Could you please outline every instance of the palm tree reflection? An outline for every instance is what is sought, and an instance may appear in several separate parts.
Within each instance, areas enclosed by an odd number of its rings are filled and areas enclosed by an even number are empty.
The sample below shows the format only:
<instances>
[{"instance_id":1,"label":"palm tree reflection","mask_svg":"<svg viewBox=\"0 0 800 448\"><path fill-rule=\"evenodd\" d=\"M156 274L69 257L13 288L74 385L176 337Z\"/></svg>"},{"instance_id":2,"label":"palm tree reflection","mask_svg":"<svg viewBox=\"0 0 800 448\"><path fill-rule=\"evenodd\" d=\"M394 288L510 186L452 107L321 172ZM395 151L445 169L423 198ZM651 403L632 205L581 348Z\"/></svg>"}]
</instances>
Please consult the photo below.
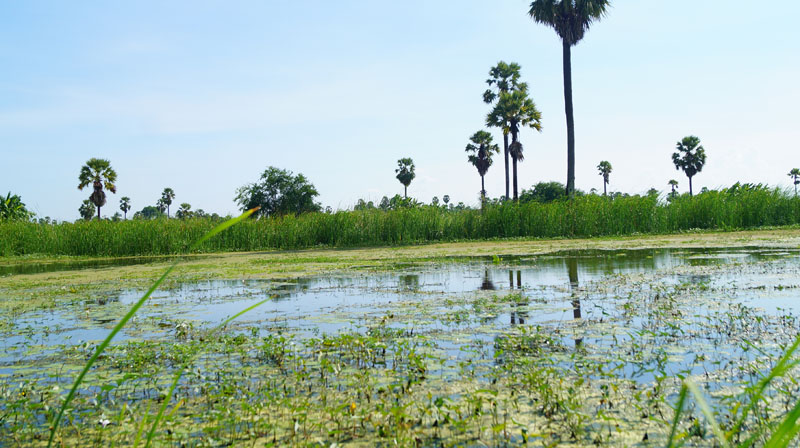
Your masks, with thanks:
<instances>
[{"instance_id":1,"label":"palm tree reflection","mask_svg":"<svg viewBox=\"0 0 800 448\"><path fill-rule=\"evenodd\" d=\"M574 319L581 319L581 307L579 295L579 288L578 265L577 258L573 257L569 257L566 261L570 286ZM583 338L576 338L575 343L576 347L582 346Z\"/></svg>"}]
</instances>

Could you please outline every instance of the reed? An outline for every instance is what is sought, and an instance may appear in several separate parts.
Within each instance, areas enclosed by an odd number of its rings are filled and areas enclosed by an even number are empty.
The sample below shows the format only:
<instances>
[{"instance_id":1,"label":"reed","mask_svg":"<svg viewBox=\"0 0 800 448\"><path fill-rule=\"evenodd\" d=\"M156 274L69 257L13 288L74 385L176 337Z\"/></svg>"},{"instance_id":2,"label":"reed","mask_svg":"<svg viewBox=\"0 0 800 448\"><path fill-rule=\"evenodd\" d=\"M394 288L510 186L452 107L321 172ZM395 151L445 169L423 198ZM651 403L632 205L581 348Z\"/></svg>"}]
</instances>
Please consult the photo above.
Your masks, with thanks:
<instances>
[{"instance_id":1,"label":"reed","mask_svg":"<svg viewBox=\"0 0 800 448\"><path fill-rule=\"evenodd\" d=\"M727 230L800 224L800 200L782 190L762 188L748 189L741 188L706 192L693 197L681 196L670 202L660 201L656 197L638 196L611 198L595 195L547 203L531 202L520 204L508 203L487 206L484 210L449 210L431 205L387 211L377 210L341 211L333 213L313 213L247 220L214 240L207 241L197 248L196 252L242 251L323 247L364 247L497 238L536 238L613 236L673 233L696 229ZM191 245L218 223L210 219L156 219L158 220L98 221L53 224L41 224L30 222L0 222L0 255L6 256L35 254L81 256L121 256L187 254Z\"/></svg>"}]
</instances>

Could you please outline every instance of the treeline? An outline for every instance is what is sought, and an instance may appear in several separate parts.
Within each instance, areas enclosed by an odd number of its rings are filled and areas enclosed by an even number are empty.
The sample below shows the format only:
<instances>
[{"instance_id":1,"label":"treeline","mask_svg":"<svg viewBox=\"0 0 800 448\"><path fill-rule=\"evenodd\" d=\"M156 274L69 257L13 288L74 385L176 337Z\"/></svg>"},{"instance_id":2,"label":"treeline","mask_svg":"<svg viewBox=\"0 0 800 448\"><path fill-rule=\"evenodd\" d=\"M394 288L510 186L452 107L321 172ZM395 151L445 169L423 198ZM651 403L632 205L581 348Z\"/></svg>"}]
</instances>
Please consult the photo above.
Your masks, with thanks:
<instances>
[{"instance_id":1,"label":"treeline","mask_svg":"<svg viewBox=\"0 0 800 448\"><path fill-rule=\"evenodd\" d=\"M373 209L328 213L318 212L247 220L208 241L201 247L202 252L394 245L477 239L522 237L529 238L579 237L666 233L700 229L739 229L800 224L800 199L776 188L737 184L729 189L706 191L692 197L687 195L671 197L669 201L660 201L657 195L608 197L592 194L548 202L532 201L524 203L505 202L487 205L483 210L469 209L455 210L439 206L409 206L386 211ZM50 225L24 221L0 222L0 255L45 254L83 256L127 256L181 254L216 224L213 219L169 220L113 221L91 221Z\"/></svg>"}]
</instances>

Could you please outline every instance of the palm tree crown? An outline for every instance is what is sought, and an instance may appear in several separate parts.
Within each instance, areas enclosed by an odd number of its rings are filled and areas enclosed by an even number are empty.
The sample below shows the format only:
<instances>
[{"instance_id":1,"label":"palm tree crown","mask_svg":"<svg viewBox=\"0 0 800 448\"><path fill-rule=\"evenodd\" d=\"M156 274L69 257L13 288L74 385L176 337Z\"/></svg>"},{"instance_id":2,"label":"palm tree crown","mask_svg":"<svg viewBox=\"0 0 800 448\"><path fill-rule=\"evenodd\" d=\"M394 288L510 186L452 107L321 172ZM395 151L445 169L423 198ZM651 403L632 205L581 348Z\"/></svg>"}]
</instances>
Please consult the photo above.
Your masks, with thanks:
<instances>
[{"instance_id":1,"label":"palm tree crown","mask_svg":"<svg viewBox=\"0 0 800 448\"><path fill-rule=\"evenodd\" d=\"M104 188L116 194L116 188L115 183L117 176L116 172L111 168L109 160L104 159L92 158L82 167L79 176L79 182L78 189L82 190L91 183L93 187L93 192L90 196L89 200L97 207L97 218L100 219L100 210L102 206L106 204L106 196Z\"/></svg>"},{"instance_id":2,"label":"palm tree crown","mask_svg":"<svg viewBox=\"0 0 800 448\"><path fill-rule=\"evenodd\" d=\"M672 153L672 159L677 171L682 169L689 179L690 196L692 194L692 177L703 170L706 160L706 156L704 148L700 144L700 139L695 136L687 136L677 143L676 148L678 152Z\"/></svg>"},{"instance_id":3,"label":"palm tree crown","mask_svg":"<svg viewBox=\"0 0 800 448\"><path fill-rule=\"evenodd\" d=\"M404 187L404 197L408 198L407 197L407 189L411 182L415 177L415 166L413 160L410 158L403 158L398 160L398 167L395 171L396 173L396 177Z\"/></svg>"},{"instance_id":4,"label":"palm tree crown","mask_svg":"<svg viewBox=\"0 0 800 448\"><path fill-rule=\"evenodd\" d=\"M583 39L591 24L604 16L610 4L609 0L535 0L530 4L529 15L536 22L553 28L562 40L562 55L564 86L565 110L567 129L567 176L566 193L570 196L574 195L575 185L575 137L572 92L571 65L571 47Z\"/></svg>"},{"instance_id":5,"label":"palm tree crown","mask_svg":"<svg viewBox=\"0 0 800 448\"><path fill-rule=\"evenodd\" d=\"M126 196L127 197L122 197L120 201L120 210L123 211L125 219L127 219L127 213L131 208L130 202L130 198Z\"/></svg>"},{"instance_id":6,"label":"palm tree crown","mask_svg":"<svg viewBox=\"0 0 800 448\"><path fill-rule=\"evenodd\" d=\"M481 194L482 204L485 200L486 191L485 193L484 177L493 162L492 158L493 154L499 153L499 149L498 145L493 143L492 135L488 132L482 130L475 133L470 139L471 143L467 145L465 151L469 153L468 160L478 171L481 178Z\"/></svg>"}]
</instances>

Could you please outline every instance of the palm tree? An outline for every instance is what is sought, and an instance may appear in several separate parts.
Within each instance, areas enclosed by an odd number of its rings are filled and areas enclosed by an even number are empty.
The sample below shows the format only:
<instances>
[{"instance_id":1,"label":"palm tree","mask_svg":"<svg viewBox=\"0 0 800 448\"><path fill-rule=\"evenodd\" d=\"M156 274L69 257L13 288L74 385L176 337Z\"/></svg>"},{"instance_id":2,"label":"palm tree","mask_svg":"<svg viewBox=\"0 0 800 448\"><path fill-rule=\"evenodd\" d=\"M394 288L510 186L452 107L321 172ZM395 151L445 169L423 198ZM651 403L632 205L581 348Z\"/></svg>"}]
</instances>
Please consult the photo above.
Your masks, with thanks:
<instances>
[{"instance_id":1,"label":"palm tree","mask_svg":"<svg viewBox=\"0 0 800 448\"><path fill-rule=\"evenodd\" d=\"M512 142L509 146L509 150L513 163L513 184L514 200L518 200L518 188L517 161L524 161L523 147L517 138L521 127L530 127L541 132L541 114L537 109L533 101L528 95L527 88L523 87L522 89L499 93L495 106L488 116L486 122L488 126L501 127L512 135Z\"/></svg>"},{"instance_id":2,"label":"palm tree","mask_svg":"<svg viewBox=\"0 0 800 448\"><path fill-rule=\"evenodd\" d=\"M793 178L793 180L795 192L795 196L797 196L797 185L800 184L800 169L796 168L793 168L787 175Z\"/></svg>"},{"instance_id":3,"label":"palm tree","mask_svg":"<svg viewBox=\"0 0 800 448\"><path fill-rule=\"evenodd\" d=\"M180 205L180 209L176 212L176 216L180 219L192 218L191 205L188 203L181 203Z\"/></svg>"},{"instance_id":4,"label":"palm tree","mask_svg":"<svg viewBox=\"0 0 800 448\"><path fill-rule=\"evenodd\" d=\"M690 196L692 196L692 177L701 171L706 161L706 155L703 146L700 145L700 139L695 136L687 136L677 143L676 149L679 151L672 154L672 159L677 171L682 169L689 179Z\"/></svg>"},{"instance_id":5,"label":"palm tree","mask_svg":"<svg viewBox=\"0 0 800 448\"><path fill-rule=\"evenodd\" d=\"M166 211L167 207L165 202L163 198L159 198L157 201L155 206L158 211L162 214Z\"/></svg>"},{"instance_id":6,"label":"palm tree","mask_svg":"<svg viewBox=\"0 0 800 448\"><path fill-rule=\"evenodd\" d=\"M577 44L585 35L592 23L603 17L610 4L609 0L534 0L530 5L529 14L534 21L553 28L562 41L565 109L567 126L568 167L566 191L569 196L573 196L575 187L575 141L572 94L571 65L571 47Z\"/></svg>"},{"instance_id":7,"label":"palm tree","mask_svg":"<svg viewBox=\"0 0 800 448\"><path fill-rule=\"evenodd\" d=\"M104 187L113 193L117 192L114 182L116 181L117 175L111 166L109 160L92 158L82 167L79 176L79 182L78 189L81 190L91 183L93 186L93 192L88 199L97 207L97 218L100 219L100 214L101 208L106 202L106 195L103 189Z\"/></svg>"},{"instance_id":8,"label":"palm tree","mask_svg":"<svg viewBox=\"0 0 800 448\"><path fill-rule=\"evenodd\" d=\"M415 168L413 160L410 158L403 158L398 160L398 167L395 171L396 173L396 177L404 187L404 197L407 198L407 189L411 182L415 177Z\"/></svg>"},{"instance_id":9,"label":"palm tree","mask_svg":"<svg viewBox=\"0 0 800 448\"><path fill-rule=\"evenodd\" d=\"M168 187L163 190L161 199L164 206L166 206L167 217L169 217L169 206L171 205L172 201L175 197L175 192L170 188Z\"/></svg>"},{"instance_id":10,"label":"palm tree","mask_svg":"<svg viewBox=\"0 0 800 448\"><path fill-rule=\"evenodd\" d=\"M130 198L126 196L127 197L122 197L120 201L120 209L124 214L124 218L127 219L127 213L131 208L130 202Z\"/></svg>"},{"instance_id":11,"label":"palm tree","mask_svg":"<svg viewBox=\"0 0 800 448\"><path fill-rule=\"evenodd\" d=\"M481 205L485 203L486 194L484 181L484 177L493 162L492 155L499 152L499 146L493 143L492 135L488 132L482 130L475 133L470 139L471 143L466 146L466 152L471 153L468 157L468 161L475 166L478 171L481 178Z\"/></svg>"},{"instance_id":12,"label":"palm tree","mask_svg":"<svg viewBox=\"0 0 800 448\"><path fill-rule=\"evenodd\" d=\"M599 175L603 176L604 186L604 196L608 195L607 194L607 185L609 182L609 178L611 171L612 173L612 168L611 164L607 161L601 161L597 167L598 171L599 171Z\"/></svg>"},{"instance_id":13,"label":"palm tree","mask_svg":"<svg viewBox=\"0 0 800 448\"><path fill-rule=\"evenodd\" d=\"M91 220L94 214L95 210L95 205L88 199L83 201L81 206L79 208L79 212L82 218L87 221Z\"/></svg>"},{"instance_id":14,"label":"palm tree","mask_svg":"<svg viewBox=\"0 0 800 448\"><path fill-rule=\"evenodd\" d=\"M668 183L668 184L671 188L671 196L674 197L675 197L677 193L677 189L679 184L677 180L671 179Z\"/></svg>"},{"instance_id":15,"label":"palm tree","mask_svg":"<svg viewBox=\"0 0 800 448\"><path fill-rule=\"evenodd\" d=\"M496 86L497 92L487 89L483 95L484 102L488 104L494 103L500 93L507 92L511 90L523 90L527 88L526 83L519 83L520 73L520 66L516 63L507 63L500 61L496 66L491 68L489 73L490 77L486 82L489 86ZM505 198L509 199L509 153L508 132L505 126L499 126L504 129L503 133L504 139L505 173Z\"/></svg>"}]
</instances>

